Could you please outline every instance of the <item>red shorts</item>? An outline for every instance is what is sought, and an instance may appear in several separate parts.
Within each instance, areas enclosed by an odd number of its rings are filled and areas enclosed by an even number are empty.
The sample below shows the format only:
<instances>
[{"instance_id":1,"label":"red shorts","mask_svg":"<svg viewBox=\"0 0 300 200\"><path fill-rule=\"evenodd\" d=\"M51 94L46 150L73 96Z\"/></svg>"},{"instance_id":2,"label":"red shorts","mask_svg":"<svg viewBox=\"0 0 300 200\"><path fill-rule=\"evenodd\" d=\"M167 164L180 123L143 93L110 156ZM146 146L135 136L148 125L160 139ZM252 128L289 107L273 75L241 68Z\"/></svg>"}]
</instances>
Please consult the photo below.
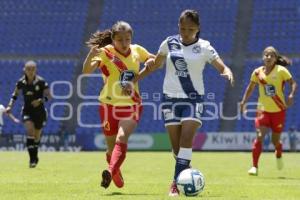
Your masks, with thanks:
<instances>
[{"instance_id":1,"label":"red shorts","mask_svg":"<svg viewBox=\"0 0 300 200\"><path fill-rule=\"evenodd\" d=\"M282 111L274 113L266 112L262 111L258 111L255 120L255 127L258 128L262 126L271 128L273 133L281 133L284 127L285 117L285 110Z\"/></svg>"},{"instance_id":2,"label":"red shorts","mask_svg":"<svg viewBox=\"0 0 300 200\"><path fill-rule=\"evenodd\" d=\"M107 104L100 104L99 109L101 124L104 134L108 136L116 135L118 133L119 123L120 120L127 120L132 119L136 121L138 123L139 120L143 109L142 105L124 106L115 106Z\"/></svg>"}]
</instances>

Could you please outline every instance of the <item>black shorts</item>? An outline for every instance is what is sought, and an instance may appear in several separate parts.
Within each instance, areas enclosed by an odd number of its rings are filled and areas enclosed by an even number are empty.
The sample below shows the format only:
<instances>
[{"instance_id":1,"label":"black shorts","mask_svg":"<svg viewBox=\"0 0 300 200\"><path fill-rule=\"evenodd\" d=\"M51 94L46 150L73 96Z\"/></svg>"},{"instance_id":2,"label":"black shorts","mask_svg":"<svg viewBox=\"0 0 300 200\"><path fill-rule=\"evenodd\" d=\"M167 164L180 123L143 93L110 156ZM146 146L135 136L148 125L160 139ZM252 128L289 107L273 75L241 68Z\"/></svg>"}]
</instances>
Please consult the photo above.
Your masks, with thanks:
<instances>
[{"instance_id":1,"label":"black shorts","mask_svg":"<svg viewBox=\"0 0 300 200\"><path fill-rule=\"evenodd\" d=\"M47 114L48 116L46 109L43 109L45 108L34 111L30 111L30 112L23 110L22 113L22 118L23 122L28 121L32 121L34 123L35 129L42 129L46 124L47 118Z\"/></svg>"}]
</instances>

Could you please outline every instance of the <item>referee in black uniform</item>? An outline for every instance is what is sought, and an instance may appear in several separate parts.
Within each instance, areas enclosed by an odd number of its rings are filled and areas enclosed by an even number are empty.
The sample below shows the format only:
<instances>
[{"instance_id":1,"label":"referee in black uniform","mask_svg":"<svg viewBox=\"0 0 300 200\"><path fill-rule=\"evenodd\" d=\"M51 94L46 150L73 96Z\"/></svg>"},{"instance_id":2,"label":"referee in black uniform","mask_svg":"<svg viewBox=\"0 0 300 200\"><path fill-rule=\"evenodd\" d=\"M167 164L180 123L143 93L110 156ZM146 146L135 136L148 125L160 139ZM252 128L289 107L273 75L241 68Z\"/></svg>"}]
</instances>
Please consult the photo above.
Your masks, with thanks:
<instances>
[{"instance_id":1,"label":"referee in black uniform","mask_svg":"<svg viewBox=\"0 0 300 200\"><path fill-rule=\"evenodd\" d=\"M30 159L29 166L31 168L35 168L39 160L38 157L38 150L42 129L46 123L47 119L47 112L43 104L48 101L51 97L48 84L43 78L37 75L37 66L36 62L32 61L26 61L24 68L24 76L20 78L16 84L16 87L13 93L9 103L6 108L6 112L10 113L15 101L16 101L21 90L24 98L24 104L22 110L22 120L27 131L27 140L26 144Z\"/></svg>"}]
</instances>

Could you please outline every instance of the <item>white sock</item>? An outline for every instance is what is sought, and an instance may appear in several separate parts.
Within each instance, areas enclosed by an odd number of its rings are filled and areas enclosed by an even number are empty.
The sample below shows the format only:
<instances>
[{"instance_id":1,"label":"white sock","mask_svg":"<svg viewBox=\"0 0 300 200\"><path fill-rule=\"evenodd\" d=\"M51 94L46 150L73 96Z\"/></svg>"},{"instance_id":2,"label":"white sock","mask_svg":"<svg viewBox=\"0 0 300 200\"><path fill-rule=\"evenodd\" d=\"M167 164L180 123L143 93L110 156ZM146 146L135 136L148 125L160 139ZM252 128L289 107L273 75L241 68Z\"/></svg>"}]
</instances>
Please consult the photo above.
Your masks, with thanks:
<instances>
[{"instance_id":1,"label":"white sock","mask_svg":"<svg viewBox=\"0 0 300 200\"><path fill-rule=\"evenodd\" d=\"M180 158L187 160L191 160L192 158L192 148L186 148L180 147L179 153L178 153L177 157Z\"/></svg>"}]
</instances>

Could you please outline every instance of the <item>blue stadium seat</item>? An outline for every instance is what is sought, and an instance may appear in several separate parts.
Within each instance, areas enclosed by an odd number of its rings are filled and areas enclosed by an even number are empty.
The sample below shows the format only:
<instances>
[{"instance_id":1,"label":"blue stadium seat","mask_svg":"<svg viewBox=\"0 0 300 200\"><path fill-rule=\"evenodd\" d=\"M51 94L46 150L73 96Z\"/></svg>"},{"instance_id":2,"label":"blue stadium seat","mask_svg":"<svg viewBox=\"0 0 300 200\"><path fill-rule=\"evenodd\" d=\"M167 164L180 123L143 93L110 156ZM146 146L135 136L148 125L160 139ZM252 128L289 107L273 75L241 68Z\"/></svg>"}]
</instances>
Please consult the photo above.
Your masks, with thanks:
<instances>
[{"instance_id":1,"label":"blue stadium seat","mask_svg":"<svg viewBox=\"0 0 300 200\"><path fill-rule=\"evenodd\" d=\"M55 1L19 0L12 1L8 0L0 0L0 36L5 39L0 40L0 54L37 55L71 55L78 54L80 50L81 44L88 7L88 1L79 1L63 0Z\"/></svg>"}]
</instances>

